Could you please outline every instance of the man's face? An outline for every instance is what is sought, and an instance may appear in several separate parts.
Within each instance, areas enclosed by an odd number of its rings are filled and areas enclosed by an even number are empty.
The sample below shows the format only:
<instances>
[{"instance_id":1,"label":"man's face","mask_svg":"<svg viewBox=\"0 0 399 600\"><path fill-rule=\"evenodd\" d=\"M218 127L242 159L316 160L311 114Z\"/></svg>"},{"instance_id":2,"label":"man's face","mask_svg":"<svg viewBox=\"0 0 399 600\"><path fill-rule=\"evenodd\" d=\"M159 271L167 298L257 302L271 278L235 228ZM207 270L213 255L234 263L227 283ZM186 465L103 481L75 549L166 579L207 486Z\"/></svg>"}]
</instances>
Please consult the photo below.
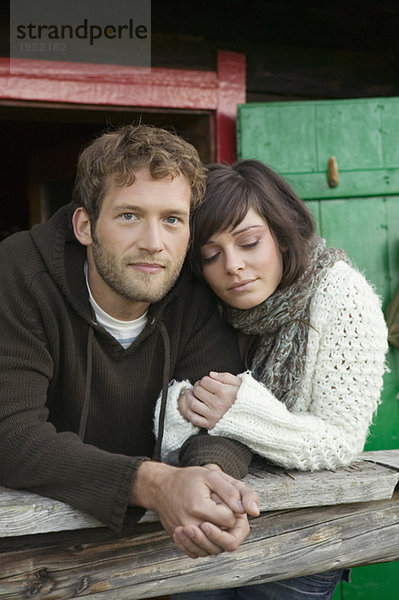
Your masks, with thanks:
<instances>
[{"instance_id":1,"label":"man's face","mask_svg":"<svg viewBox=\"0 0 399 600\"><path fill-rule=\"evenodd\" d=\"M181 175L155 180L151 176L147 168L138 171L133 185L122 187L112 186L104 198L99 217L95 229L91 234L92 243L88 245L89 282L92 293L98 304L109 314L122 320L130 320L136 318L145 312L149 304L159 301L171 289L179 275L187 250L189 239L189 221L191 190L187 180Z\"/></svg>"}]
</instances>

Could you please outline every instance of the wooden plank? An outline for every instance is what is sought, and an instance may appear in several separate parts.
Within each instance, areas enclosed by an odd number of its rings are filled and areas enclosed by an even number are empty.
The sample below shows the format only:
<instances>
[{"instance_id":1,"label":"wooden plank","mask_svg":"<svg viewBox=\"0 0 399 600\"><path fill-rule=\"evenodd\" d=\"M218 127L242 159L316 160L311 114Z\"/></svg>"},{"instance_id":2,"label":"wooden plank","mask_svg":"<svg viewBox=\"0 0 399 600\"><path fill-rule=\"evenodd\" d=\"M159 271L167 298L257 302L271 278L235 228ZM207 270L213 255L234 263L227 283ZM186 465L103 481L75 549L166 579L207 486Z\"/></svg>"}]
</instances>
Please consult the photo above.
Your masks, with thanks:
<instances>
[{"instance_id":1,"label":"wooden plank","mask_svg":"<svg viewBox=\"0 0 399 600\"><path fill-rule=\"evenodd\" d=\"M365 171L384 167L383 158L383 144L384 136L381 126L381 114L384 109L384 99L371 99L365 102L359 102L358 100L341 102L323 102L315 104L315 124L317 135L317 148L318 160L317 171L324 170L331 155L336 157L340 171ZM395 102L396 111L399 105Z\"/></svg>"},{"instance_id":2,"label":"wooden plank","mask_svg":"<svg viewBox=\"0 0 399 600\"><path fill-rule=\"evenodd\" d=\"M251 158L261 160L286 177L302 199L320 199L391 195L399 192L399 152L397 142L397 134L399 130L398 98L368 98L353 100L255 103L240 105L238 111L238 153L240 158ZM327 166L330 156L335 156L338 164L339 185L332 189L327 183Z\"/></svg>"},{"instance_id":3,"label":"wooden plank","mask_svg":"<svg viewBox=\"0 0 399 600\"><path fill-rule=\"evenodd\" d=\"M51 532L63 530L104 527L98 520L91 516L81 512L64 503L35 494L0 487L0 538Z\"/></svg>"},{"instance_id":4,"label":"wooden plank","mask_svg":"<svg viewBox=\"0 0 399 600\"><path fill-rule=\"evenodd\" d=\"M399 479L399 473L389 464L385 466L364 459L362 454L360 459L348 467L340 469L334 472L325 470L312 473L295 471L289 473L262 460L254 465L245 480L259 494L261 511L264 511L377 500L391 498L395 487ZM104 527L104 525L92 517L74 509L64 503L30 493L0 488L0 538L78 529ZM399 450L391 450L390 454L393 466L399 459ZM154 521L158 517L150 512L144 517L143 522ZM373 452L373 459L379 455Z\"/></svg>"},{"instance_id":5,"label":"wooden plank","mask_svg":"<svg viewBox=\"0 0 399 600\"><path fill-rule=\"evenodd\" d=\"M374 462L374 463L385 466L390 468L399 470L399 451L395 450L379 450L377 451L370 451L362 453L362 460Z\"/></svg>"},{"instance_id":6,"label":"wooden plank","mask_svg":"<svg viewBox=\"0 0 399 600\"><path fill-rule=\"evenodd\" d=\"M245 102L246 96L246 72L245 55L232 52L222 51L218 52L217 68L218 84L219 88L218 93L218 104L216 114L216 160L219 162L226 162L233 163L236 159L236 127L237 105Z\"/></svg>"},{"instance_id":7,"label":"wooden plank","mask_svg":"<svg viewBox=\"0 0 399 600\"><path fill-rule=\"evenodd\" d=\"M399 117L397 104L388 103L384 103L384 109L381 115L381 131L384 138L383 148L384 156L384 163L387 167L398 166L399 164L399 147L398 143L399 129Z\"/></svg>"},{"instance_id":8,"label":"wooden plank","mask_svg":"<svg viewBox=\"0 0 399 600\"><path fill-rule=\"evenodd\" d=\"M327 161L324 172L287 174L282 173L284 177L302 200L313 199L320 199L353 198L351 197L363 198L377 196L387 196L394 195L399 193L399 168L362 171L344 171L338 162L339 180L339 185L334 188L329 188L327 177ZM257 158L254 156L248 156L245 158Z\"/></svg>"},{"instance_id":9,"label":"wooden plank","mask_svg":"<svg viewBox=\"0 0 399 600\"><path fill-rule=\"evenodd\" d=\"M348 503L368 501L391 498L399 479L399 473L387 465L383 466L370 461L358 460L347 467L339 469L334 472L325 470L314 472L286 471L273 466L268 473L262 464L257 468L251 468L251 472L245 479L249 486L256 490L259 495L261 511L344 504Z\"/></svg>"},{"instance_id":10,"label":"wooden plank","mask_svg":"<svg viewBox=\"0 0 399 600\"><path fill-rule=\"evenodd\" d=\"M317 145L315 129L311 124L314 117L315 108L312 102L291 102L289 103L249 104L239 105L238 110L237 126L238 130L238 157L244 159L249 158L261 160L282 174L286 175L299 172L312 172L317 170Z\"/></svg>"},{"instance_id":11,"label":"wooden plank","mask_svg":"<svg viewBox=\"0 0 399 600\"><path fill-rule=\"evenodd\" d=\"M381 296L386 297L390 290L388 272L388 255L387 248L388 242L386 202L384 197L371 197L334 200L322 202L320 208L322 228L321 234L327 241L328 246L342 248L346 250L351 260L357 267L375 287Z\"/></svg>"},{"instance_id":12,"label":"wooden plank","mask_svg":"<svg viewBox=\"0 0 399 600\"><path fill-rule=\"evenodd\" d=\"M265 44L246 43L244 39L240 45L240 50L246 54L248 67L247 90L247 102L256 101L267 101L268 96L278 96L283 101L322 98L330 99L399 96L398 80L392 75L396 68L395 60L396 56L395 52L377 53L374 49L366 54L366 47L351 50L346 47L338 52L336 39L330 48L310 47L304 48L301 42L290 47L271 43L269 38L264 33ZM313 35L308 36L304 35L304 39L310 40ZM338 12L341 17L341 4ZM308 21L314 25L313 18Z\"/></svg>"},{"instance_id":13,"label":"wooden plank","mask_svg":"<svg viewBox=\"0 0 399 600\"><path fill-rule=\"evenodd\" d=\"M0 599L9 600L34 597L38 600L65 600L82 596L89 597L93 600L130 600L177 592L240 586L288 578L332 569L397 560L399 556L399 496L396 492L392 500L267 513L251 521L251 533L236 552L192 561L180 553L165 532L157 530L126 538L82 543L84 532L74 532L74 537L64 544L61 534L55 534L55 543L33 548L27 544L19 549L0 552L1 573L0 578Z\"/></svg>"},{"instance_id":14,"label":"wooden plank","mask_svg":"<svg viewBox=\"0 0 399 600\"><path fill-rule=\"evenodd\" d=\"M114 65L105 65L86 63L64 63L56 61L13 59L11 73L8 59L0 57L0 98L41 101L93 104L104 104L130 106L199 109L217 109L218 97L218 84L216 72L186 71L175 69L144 68Z\"/></svg>"}]
</instances>

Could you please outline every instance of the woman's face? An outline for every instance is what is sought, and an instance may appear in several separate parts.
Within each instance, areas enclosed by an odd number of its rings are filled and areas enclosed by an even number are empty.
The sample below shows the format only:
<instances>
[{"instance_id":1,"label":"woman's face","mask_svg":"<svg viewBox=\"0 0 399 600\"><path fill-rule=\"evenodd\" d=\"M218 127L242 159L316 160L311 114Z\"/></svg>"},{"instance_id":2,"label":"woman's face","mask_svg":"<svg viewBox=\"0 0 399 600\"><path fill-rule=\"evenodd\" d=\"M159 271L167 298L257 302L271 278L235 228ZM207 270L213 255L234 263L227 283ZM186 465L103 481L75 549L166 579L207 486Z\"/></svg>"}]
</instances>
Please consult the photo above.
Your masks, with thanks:
<instances>
[{"instance_id":1,"label":"woman's face","mask_svg":"<svg viewBox=\"0 0 399 600\"><path fill-rule=\"evenodd\" d=\"M281 280L283 269L282 257L277 244L266 222L254 209L250 208L245 217L238 226L233 229L214 234L201 248L203 263L202 273L205 279L216 294L224 301L231 306L242 309L248 309L261 303L274 293Z\"/></svg>"}]
</instances>

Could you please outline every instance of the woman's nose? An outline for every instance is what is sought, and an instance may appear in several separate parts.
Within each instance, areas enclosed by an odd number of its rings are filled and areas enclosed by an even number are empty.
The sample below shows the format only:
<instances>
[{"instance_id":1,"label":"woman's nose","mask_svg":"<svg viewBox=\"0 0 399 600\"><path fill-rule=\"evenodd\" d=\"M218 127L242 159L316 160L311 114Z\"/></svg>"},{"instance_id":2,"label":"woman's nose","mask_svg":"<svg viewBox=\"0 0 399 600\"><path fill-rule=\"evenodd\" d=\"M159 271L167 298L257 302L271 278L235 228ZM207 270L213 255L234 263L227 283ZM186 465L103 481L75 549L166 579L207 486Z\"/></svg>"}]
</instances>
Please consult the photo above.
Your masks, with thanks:
<instances>
[{"instance_id":1,"label":"woman's nose","mask_svg":"<svg viewBox=\"0 0 399 600\"><path fill-rule=\"evenodd\" d=\"M225 268L226 272L232 274L236 273L244 268L244 263L242 259L237 252L230 252L225 254Z\"/></svg>"}]
</instances>

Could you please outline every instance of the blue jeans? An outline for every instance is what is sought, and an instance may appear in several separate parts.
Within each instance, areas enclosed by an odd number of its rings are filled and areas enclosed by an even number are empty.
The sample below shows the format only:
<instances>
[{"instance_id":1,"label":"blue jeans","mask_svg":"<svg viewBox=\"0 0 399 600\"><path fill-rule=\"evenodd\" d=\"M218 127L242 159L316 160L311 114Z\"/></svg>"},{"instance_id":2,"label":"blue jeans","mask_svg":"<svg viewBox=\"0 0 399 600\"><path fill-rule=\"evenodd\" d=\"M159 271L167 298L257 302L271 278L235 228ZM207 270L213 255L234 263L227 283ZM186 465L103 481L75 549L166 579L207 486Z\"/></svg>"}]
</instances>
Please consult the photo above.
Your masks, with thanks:
<instances>
[{"instance_id":1,"label":"blue jeans","mask_svg":"<svg viewBox=\"0 0 399 600\"><path fill-rule=\"evenodd\" d=\"M170 600L330 600L336 587L345 573L342 569L336 571L331 571L295 578L255 585L236 588L185 593L172 595Z\"/></svg>"}]
</instances>

